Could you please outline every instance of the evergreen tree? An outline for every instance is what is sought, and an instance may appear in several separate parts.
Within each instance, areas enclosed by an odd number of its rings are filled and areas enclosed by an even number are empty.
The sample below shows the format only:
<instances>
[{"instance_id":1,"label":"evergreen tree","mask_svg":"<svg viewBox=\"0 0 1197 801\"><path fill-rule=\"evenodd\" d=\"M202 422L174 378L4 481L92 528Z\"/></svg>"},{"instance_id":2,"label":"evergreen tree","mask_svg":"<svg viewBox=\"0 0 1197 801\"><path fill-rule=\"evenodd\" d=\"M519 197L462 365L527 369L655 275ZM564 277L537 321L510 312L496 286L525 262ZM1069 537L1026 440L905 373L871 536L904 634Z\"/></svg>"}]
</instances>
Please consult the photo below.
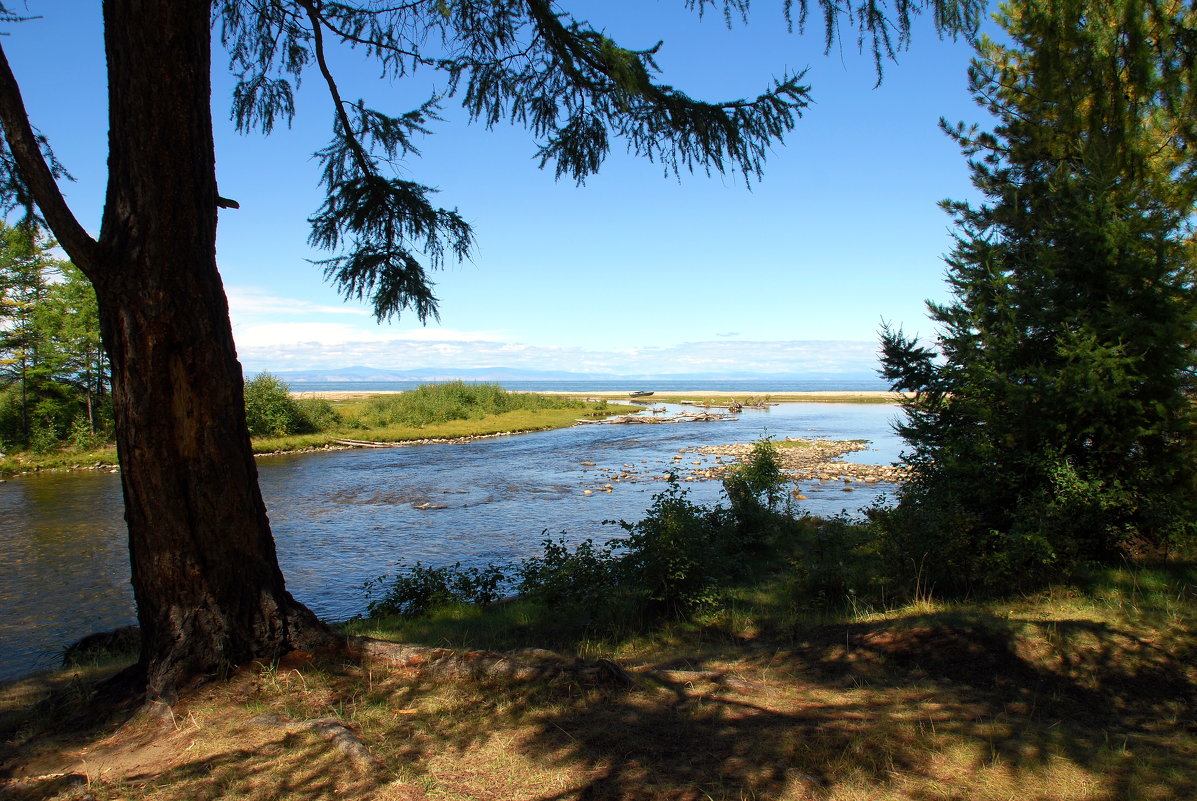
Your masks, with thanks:
<instances>
[{"instance_id":1,"label":"evergreen tree","mask_svg":"<svg viewBox=\"0 0 1197 801\"><path fill-rule=\"evenodd\" d=\"M437 313L427 268L436 267L446 251L463 255L472 245L471 231L457 212L435 206L429 187L398 177L397 163L414 154L413 138L434 123L440 103L456 95L472 119L490 126L505 120L526 125L538 139L541 163L580 181L598 169L614 139L673 168L759 173L765 154L792 128L808 100L800 75L785 75L754 99L712 103L698 101L658 80L653 50L628 50L549 0L415 0L411 2L304 0L103 0L109 111L108 193L98 239L81 228L57 186L65 173L28 119L17 81L0 49L0 199L40 213L71 259L96 287L103 337L111 360L113 401L136 600L143 641L140 665L151 698L171 698L178 687L228 667L334 641L331 633L286 591L259 488L246 426L242 379L215 257L216 210L235 205L217 194L211 114L212 31L217 29L240 81L233 99L238 126L268 131L294 112L293 84L313 69L333 101L332 139L319 154L328 198L313 216L312 243L329 250L328 276L350 297L368 300L381 317L411 309L420 319ZM846 19L880 59L906 44L912 15L931 9L939 31L971 30L979 0L901 0L890 9L873 1L822 4L828 47ZM377 61L385 78L399 81L417 72L442 78L437 97L408 112L387 112L345 99L327 58L332 45L354 47ZM728 20L748 14L749 0L684 0L697 12L719 6ZM807 3L786 3L801 28ZM0 20L18 21L0 5Z\"/></svg>"},{"instance_id":2,"label":"evergreen tree","mask_svg":"<svg viewBox=\"0 0 1197 801\"><path fill-rule=\"evenodd\" d=\"M8 415L1 412L7 425L0 424L0 437L22 445L30 444L32 431L38 424L36 409L52 392L51 384L53 355L38 313L50 291L52 281L60 264L48 254L52 246L32 223L10 226L0 223L0 384L8 385L7 399Z\"/></svg>"},{"instance_id":3,"label":"evergreen tree","mask_svg":"<svg viewBox=\"0 0 1197 801\"><path fill-rule=\"evenodd\" d=\"M53 383L64 390L75 405L83 408L60 412L61 425L68 426L76 434L86 433L85 439L93 440L110 434L110 412L107 401L108 372L107 359L100 336L98 307L94 290L83 274L69 262L58 262L56 281L50 284L34 315L35 324L46 347L47 370Z\"/></svg>"},{"instance_id":4,"label":"evergreen tree","mask_svg":"<svg viewBox=\"0 0 1197 801\"><path fill-rule=\"evenodd\" d=\"M969 73L970 91L998 120L992 133L940 123L968 155L973 182L985 197L984 203L944 202L957 225L956 244L947 261L952 302L928 305L939 328L938 348L928 348L888 326L882 333L883 373L896 389L915 391L900 431L911 447L905 458L915 471L894 512L883 516L897 552L909 558L929 554L924 566L941 588L960 590L1042 580L1084 560L1106 560L1129 551L1157 552L1188 532L1197 511L1193 382L1197 340L1193 219L1197 189L1195 70L1197 10L1182 3L1127 0L1013 0L997 16L1011 43L982 39Z\"/></svg>"},{"instance_id":5,"label":"evergreen tree","mask_svg":"<svg viewBox=\"0 0 1197 801\"><path fill-rule=\"evenodd\" d=\"M23 448L34 444L39 450L54 447L72 431L86 430L88 441L105 428L107 374L106 359L100 339L97 302L91 284L70 262L54 257L55 243L31 224L12 227L0 224L0 440Z\"/></svg>"}]
</instances>

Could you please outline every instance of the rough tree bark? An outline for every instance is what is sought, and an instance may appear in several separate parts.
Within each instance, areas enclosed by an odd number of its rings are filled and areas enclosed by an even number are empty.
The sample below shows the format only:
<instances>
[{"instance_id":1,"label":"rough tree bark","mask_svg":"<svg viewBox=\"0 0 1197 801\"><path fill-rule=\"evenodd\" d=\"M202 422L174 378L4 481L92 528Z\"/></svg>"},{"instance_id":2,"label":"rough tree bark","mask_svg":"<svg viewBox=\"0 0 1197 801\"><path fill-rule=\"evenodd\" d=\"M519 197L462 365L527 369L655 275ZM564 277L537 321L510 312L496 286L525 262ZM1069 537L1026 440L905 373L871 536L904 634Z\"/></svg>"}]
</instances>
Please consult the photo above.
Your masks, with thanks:
<instances>
[{"instance_id":1,"label":"rough tree bark","mask_svg":"<svg viewBox=\"0 0 1197 801\"><path fill-rule=\"evenodd\" d=\"M255 659L272 659L291 649L330 642L334 635L286 591L260 489L245 421L242 372L235 351L225 294L216 265L217 194L210 94L211 0L104 0L109 86L109 184L99 240L91 240L68 212L46 168L28 129L16 84L5 62L0 79L0 112L6 135L47 221L68 254L93 282L98 300L103 338L111 359L113 400L135 594L143 641L139 670L144 672L148 699L170 701L185 685Z\"/></svg>"}]
</instances>

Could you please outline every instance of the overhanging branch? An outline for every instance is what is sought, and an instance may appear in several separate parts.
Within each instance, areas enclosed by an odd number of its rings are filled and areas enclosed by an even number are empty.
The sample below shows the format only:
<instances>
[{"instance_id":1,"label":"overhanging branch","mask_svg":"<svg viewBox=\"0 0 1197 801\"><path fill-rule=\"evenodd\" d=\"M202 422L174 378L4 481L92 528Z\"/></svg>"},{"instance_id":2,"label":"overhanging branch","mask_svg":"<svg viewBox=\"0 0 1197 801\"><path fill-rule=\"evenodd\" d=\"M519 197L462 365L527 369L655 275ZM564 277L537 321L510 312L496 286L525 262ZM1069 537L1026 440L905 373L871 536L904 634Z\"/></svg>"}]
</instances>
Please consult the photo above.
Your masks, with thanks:
<instances>
[{"instance_id":1,"label":"overhanging branch","mask_svg":"<svg viewBox=\"0 0 1197 801\"><path fill-rule=\"evenodd\" d=\"M97 267L97 243L83 228L68 207L42 151L37 137L29 121L19 86L13 74L2 46L0 46L0 122L10 151L32 195L33 202L37 205L57 240L80 270L91 279Z\"/></svg>"}]
</instances>

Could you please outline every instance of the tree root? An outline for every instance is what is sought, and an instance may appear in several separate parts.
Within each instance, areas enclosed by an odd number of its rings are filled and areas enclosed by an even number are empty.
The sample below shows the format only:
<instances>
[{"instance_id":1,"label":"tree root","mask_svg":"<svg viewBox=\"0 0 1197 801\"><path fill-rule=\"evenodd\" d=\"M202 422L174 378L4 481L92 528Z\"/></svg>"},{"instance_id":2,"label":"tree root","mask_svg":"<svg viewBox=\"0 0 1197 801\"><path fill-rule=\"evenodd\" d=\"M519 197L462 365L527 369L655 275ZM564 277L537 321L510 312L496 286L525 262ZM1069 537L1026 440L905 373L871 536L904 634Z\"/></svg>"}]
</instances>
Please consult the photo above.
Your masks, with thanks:
<instances>
[{"instance_id":1,"label":"tree root","mask_svg":"<svg viewBox=\"0 0 1197 801\"><path fill-rule=\"evenodd\" d=\"M279 727L290 733L302 731L312 731L334 746L351 761L364 770L383 769L383 764L345 723L334 718L323 718L297 722L289 721L277 715L262 715L252 719L250 723L261 726Z\"/></svg>"}]
</instances>

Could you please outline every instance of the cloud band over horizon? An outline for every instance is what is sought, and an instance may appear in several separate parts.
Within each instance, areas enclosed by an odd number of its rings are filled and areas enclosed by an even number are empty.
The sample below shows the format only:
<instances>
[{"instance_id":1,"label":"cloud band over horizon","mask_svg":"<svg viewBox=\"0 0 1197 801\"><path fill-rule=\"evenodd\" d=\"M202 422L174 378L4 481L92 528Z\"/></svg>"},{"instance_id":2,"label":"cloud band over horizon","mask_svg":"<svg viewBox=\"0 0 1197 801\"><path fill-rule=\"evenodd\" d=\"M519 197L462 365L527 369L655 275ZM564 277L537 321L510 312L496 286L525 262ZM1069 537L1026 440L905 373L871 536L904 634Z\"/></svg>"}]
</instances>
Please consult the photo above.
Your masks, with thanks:
<instances>
[{"instance_id":1,"label":"cloud band over horizon","mask_svg":"<svg viewBox=\"0 0 1197 801\"><path fill-rule=\"evenodd\" d=\"M325 342L312 340L281 344L238 346L239 356L247 373L264 371L327 370L355 366L399 370L427 368L445 370L490 367L580 373L632 374L710 373L733 374L795 373L874 373L878 367L876 342L829 340L757 341L709 341L610 349L533 345L482 339L410 339L397 337L359 341Z\"/></svg>"}]
</instances>

